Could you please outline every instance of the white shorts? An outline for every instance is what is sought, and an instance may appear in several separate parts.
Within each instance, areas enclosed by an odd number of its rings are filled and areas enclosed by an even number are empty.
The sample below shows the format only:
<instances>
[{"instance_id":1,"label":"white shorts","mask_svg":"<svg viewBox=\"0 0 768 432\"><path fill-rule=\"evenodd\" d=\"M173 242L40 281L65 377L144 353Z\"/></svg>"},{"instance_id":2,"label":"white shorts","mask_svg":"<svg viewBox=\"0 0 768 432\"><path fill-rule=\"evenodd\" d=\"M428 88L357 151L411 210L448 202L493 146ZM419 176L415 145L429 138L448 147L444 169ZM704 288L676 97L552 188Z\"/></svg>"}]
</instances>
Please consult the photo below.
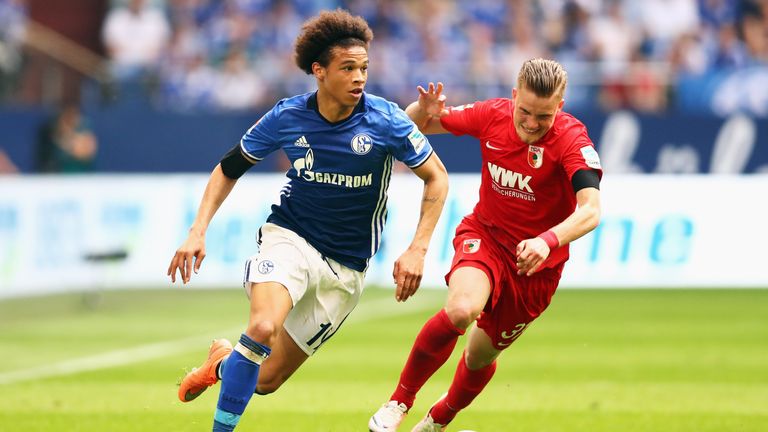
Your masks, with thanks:
<instances>
[{"instance_id":1,"label":"white shorts","mask_svg":"<svg viewBox=\"0 0 768 432\"><path fill-rule=\"evenodd\" d=\"M250 297L250 283L276 282L286 286L294 306L284 321L284 328L301 349L308 355L312 355L324 342L334 335L346 318L356 306L362 293L365 273L347 267L328 257L324 257L312 246L301 237L292 231L271 223L265 223L260 230L260 251L246 262L244 284L246 294Z\"/></svg>"}]
</instances>

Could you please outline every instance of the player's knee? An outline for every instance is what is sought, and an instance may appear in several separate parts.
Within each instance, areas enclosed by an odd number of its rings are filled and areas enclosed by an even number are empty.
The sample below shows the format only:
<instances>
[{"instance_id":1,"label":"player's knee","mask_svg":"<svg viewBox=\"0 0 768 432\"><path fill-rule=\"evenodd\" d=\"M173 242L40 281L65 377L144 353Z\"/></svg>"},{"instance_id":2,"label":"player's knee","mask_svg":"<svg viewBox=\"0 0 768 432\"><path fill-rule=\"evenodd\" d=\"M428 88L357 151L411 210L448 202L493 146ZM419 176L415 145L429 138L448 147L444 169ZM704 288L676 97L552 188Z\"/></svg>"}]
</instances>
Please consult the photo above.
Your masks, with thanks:
<instances>
[{"instance_id":1,"label":"player's knee","mask_svg":"<svg viewBox=\"0 0 768 432\"><path fill-rule=\"evenodd\" d=\"M270 346L272 345L274 340L277 335L278 328L272 320L258 320L249 324L247 331L248 336L255 341Z\"/></svg>"},{"instance_id":2,"label":"player's knee","mask_svg":"<svg viewBox=\"0 0 768 432\"><path fill-rule=\"evenodd\" d=\"M458 328L463 330L469 327L469 326L479 315L481 311L467 302L453 302L446 305L446 312L451 322Z\"/></svg>"}]
</instances>

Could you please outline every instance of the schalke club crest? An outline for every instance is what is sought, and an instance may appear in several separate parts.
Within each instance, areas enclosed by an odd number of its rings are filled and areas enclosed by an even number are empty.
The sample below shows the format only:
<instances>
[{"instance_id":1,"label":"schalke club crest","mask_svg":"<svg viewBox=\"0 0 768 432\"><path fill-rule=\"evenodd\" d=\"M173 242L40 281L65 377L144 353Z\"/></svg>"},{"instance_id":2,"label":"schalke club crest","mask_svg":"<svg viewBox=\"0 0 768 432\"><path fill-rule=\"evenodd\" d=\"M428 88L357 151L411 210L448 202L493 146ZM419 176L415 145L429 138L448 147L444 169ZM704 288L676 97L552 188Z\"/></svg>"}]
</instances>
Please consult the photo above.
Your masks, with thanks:
<instances>
[{"instance_id":1,"label":"schalke club crest","mask_svg":"<svg viewBox=\"0 0 768 432\"><path fill-rule=\"evenodd\" d=\"M354 152L359 155L363 155L368 153L371 149L373 145L372 140L368 135L364 134L358 134L353 137L351 141L351 147Z\"/></svg>"}]
</instances>

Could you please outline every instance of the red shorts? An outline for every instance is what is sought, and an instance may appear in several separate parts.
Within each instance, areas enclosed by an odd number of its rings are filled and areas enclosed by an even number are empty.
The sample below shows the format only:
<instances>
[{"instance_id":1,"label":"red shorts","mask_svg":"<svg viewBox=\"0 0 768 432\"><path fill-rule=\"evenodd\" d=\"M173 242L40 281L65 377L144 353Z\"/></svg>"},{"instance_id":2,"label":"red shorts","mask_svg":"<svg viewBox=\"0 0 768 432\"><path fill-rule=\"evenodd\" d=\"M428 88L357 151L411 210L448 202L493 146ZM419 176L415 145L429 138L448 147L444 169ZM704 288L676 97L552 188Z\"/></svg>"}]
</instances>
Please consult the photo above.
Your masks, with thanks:
<instances>
[{"instance_id":1,"label":"red shorts","mask_svg":"<svg viewBox=\"0 0 768 432\"><path fill-rule=\"evenodd\" d=\"M505 245L496 240L500 237L491 233L489 229L471 216L467 216L458 227L453 242L455 253L451 267L445 278L448 283L453 272L459 267L475 267L485 272L489 279L491 286L490 297L477 321L477 326L485 331L491 339L495 348L502 350L509 346L549 305L558 285L562 267L545 269L530 276L517 276L516 257L514 252L516 245Z\"/></svg>"}]
</instances>

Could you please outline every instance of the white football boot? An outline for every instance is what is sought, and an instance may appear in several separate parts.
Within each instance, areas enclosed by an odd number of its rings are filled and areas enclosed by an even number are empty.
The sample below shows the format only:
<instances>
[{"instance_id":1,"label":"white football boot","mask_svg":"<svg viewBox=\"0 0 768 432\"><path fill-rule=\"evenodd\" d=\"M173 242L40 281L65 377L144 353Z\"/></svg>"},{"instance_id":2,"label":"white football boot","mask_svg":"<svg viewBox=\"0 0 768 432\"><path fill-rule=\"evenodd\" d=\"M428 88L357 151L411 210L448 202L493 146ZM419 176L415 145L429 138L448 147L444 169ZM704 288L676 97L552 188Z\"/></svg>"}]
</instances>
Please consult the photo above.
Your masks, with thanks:
<instances>
[{"instance_id":1,"label":"white football boot","mask_svg":"<svg viewBox=\"0 0 768 432\"><path fill-rule=\"evenodd\" d=\"M446 430L446 425L439 424L434 421L430 414L427 414L420 422L415 425L411 432L442 432Z\"/></svg>"},{"instance_id":2,"label":"white football boot","mask_svg":"<svg viewBox=\"0 0 768 432\"><path fill-rule=\"evenodd\" d=\"M408 409L405 404L394 401L389 401L382 406L370 419L368 424L370 432L395 432L407 414Z\"/></svg>"},{"instance_id":3,"label":"white football boot","mask_svg":"<svg viewBox=\"0 0 768 432\"><path fill-rule=\"evenodd\" d=\"M442 425L435 422L431 415L432 408L439 402L447 396L447 392L442 394L429 410L425 417L418 423L414 427L411 432L442 432L446 430L447 425Z\"/></svg>"}]
</instances>

